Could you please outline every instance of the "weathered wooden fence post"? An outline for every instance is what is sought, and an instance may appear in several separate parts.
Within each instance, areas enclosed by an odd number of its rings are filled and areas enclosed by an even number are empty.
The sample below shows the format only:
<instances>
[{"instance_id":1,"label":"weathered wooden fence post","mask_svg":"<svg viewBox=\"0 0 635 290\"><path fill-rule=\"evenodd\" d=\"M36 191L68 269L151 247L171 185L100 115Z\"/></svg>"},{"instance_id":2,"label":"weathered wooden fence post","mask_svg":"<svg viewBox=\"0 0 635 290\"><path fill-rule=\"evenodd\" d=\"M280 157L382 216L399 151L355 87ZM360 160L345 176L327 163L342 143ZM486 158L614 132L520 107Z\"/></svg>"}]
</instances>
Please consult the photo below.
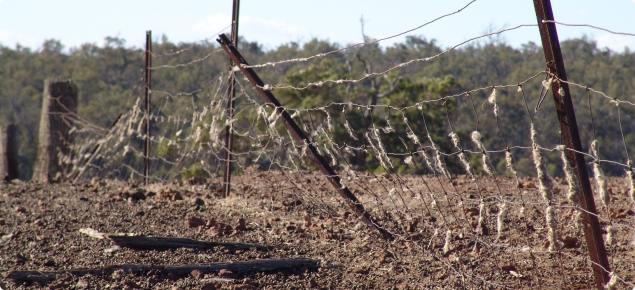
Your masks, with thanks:
<instances>
[{"instance_id":1,"label":"weathered wooden fence post","mask_svg":"<svg viewBox=\"0 0 635 290\"><path fill-rule=\"evenodd\" d=\"M38 153L34 173L32 180L39 182L59 182L66 179L66 174L70 172L72 166L71 161L72 155L71 148L74 141L72 132L70 131L73 125L73 116L77 111L77 87L73 84L71 80L54 80L45 80L39 136Z\"/></svg>"},{"instance_id":2,"label":"weathered wooden fence post","mask_svg":"<svg viewBox=\"0 0 635 290\"><path fill-rule=\"evenodd\" d=\"M17 127L13 124L7 124L9 125L0 126L0 180L9 181L13 179L17 179L19 177L18 144L18 132Z\"/></svg>"}]
</instances>

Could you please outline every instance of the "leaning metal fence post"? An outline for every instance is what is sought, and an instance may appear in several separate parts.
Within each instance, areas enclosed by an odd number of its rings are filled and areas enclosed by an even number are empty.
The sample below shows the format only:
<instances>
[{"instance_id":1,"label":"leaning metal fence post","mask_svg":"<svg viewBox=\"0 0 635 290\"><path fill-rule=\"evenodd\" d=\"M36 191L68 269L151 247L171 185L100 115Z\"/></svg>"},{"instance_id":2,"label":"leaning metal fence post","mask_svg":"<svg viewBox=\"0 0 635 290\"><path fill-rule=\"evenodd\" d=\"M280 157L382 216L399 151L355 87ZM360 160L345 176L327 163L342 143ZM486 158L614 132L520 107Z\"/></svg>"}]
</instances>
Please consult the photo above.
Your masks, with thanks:
<instances>
[{"instance_id":1,"label":"leaning metal fence post","mask_svg":"<svg viewBox=\"0 0 635 290\"><path fill-rule=\"evenodd\" d=\"M226 126L225 143L225 164L223 173L224 197L229 196L231 184L231 168L232 164L231 160L232 156L233 140L232 124L231 123ZM228 98L227 103L227 115L229 120L232 120L234 116L234 108L235 80L232 70L234 63L230 58L229 70L230 74L229 75ZM237 47L238 37L239 4L240 0L233 0L232 26L231 33L231 41L234 46Z\"/></svg>"},{"instance_id":2,"label":"leaning metal fence post","mask_svg":"<svg viewBox=\"0 0 635 290\"><path fill-rule=\"evenodd\" d=\"M543 21L554 21L550 0L534 0L534 4L542 41L546 62L550 73L556 78L552 85L552 91L561 128L561 134L563 142L567 149L572 149L576 151L566 150L566 154L571 164L575 164L574 171L580 181L582 192L578 197L581 206L585 211L584 230L595 279L598 289L603 289L609 279L610 268L595 205L585 161L583 155L576 152L585 152L582 148L574 110L572 102L562 55L556 29L555 23L551 22L546 23ZM559 94L560 86L564 90L564 95Z\"/></svg>"},{"instance_id":3,"label":"leaning metal fence post","mask_svg":"<svg viewBox=\"0 0 635 290\"><path fill-rule=\"evenodd\" d=\"M309 140L304 133L278 101L270 91L266 91L262 89L264 84L257 74L250 68L244 68L248 64L226 36L224 34L220 34L217 40L225 51L230 57L249 81L257 92L261 95L268 105L278 111L285 125L291 134L298 142L300 146L306 145L311 153L310 157L339 193L349 206L365 223L374 226L379 233L386 239L390 240L394 240L393 235L378 224L364 208L362 204L348 188L341 185L339 176L324 158L318 152L315 146Z\"/></svg>"}]
</instances>

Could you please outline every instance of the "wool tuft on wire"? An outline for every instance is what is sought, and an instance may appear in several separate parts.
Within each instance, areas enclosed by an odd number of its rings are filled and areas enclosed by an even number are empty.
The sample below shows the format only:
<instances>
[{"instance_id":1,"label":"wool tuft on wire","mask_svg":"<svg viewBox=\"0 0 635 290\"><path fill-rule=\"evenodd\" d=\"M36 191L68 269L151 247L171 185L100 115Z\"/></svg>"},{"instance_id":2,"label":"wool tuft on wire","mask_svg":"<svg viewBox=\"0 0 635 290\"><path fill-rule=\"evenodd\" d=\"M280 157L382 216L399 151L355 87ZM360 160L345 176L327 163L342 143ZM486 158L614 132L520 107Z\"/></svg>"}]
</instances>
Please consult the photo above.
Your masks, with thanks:
<instances>
[{"instance_id":1,"label":"wool tuft on wire","mask_svg":"<svg viewBox=\"0 0 635 290\"><path fill-rule=\"evenodd\" d=\"M557 150L561 152L561 157L563 164L563 171L565 172L565 176L569 186L567 198L573 205L578 206L579 204L578 196L580 192L580 187L579 182L577 177L573 171L573 168L570 163L566 155L566 149L565 145L558 145Z\"/></svg>"},{"instance_id":2,"label":"wool tuft on wire","mask_svg":"<svg viewBox=\"0 0 635 290\"><path fill-rule=\"evenodd\" d=\"M618 229L617 227L613 225L609 225L606 230L607 231L606 240L606 244L610 246L616 244L614 244Z\"/></svg>"},{"instance_id":3,"label":"wool tuft on wire","mask_svg":"<svg viewBox=\"0 0 635 290\"><path fill-rule=\"evenodd\" d=\"M517 170L516 165L516 161L512 154L510 149L509 148L505 151L505 155L506 167L512 174L512 175L516 177L516 183L517 187L520 187L520 181L518 178Z\"/></svg>"},{"instance_id":4,"label":"wool tuft on wire","mask_svg":"<svg viewBox=\"0 0 635 290\"><path fill-rule=\"evenodd\" d=\"M436 169L439 173L444 175L446 178L451 179L451 175L447 169L445 162L436 144L432 139L432 138L428 132L427 136L430 142L434 152L435 156L435 163L434 165Z\"/></svg>"},{"instance_id":5,"label":"wool tuft on wire","mask_svg":"<svg viewBox=\"0 0 635 290\"><path fill-rule=\"evenodd\" d=\"M604 206L607 208L610 202L610 197L608 193L608 185L606 177L603 172L600 166L599 157L599 148L598 141L594 140L591 144L591 149L593 157L596 159L593 163L594 179L598 187L600 198Z\"/></svg>"},{"instance_id":6,"label":"wool tuft on wire","mask_svg":"<svg viewBox=\"0 0 635 290\"><path fill-rule=\"evenodd\" d=\"M464 169L468 175L473 180L475 180L475 174L473 169L466 155L460 145L460 140L457 134L453 132L452 131L449 135L455 148L456 148L460 151L458 155L460 160L463 165Z\"/></svg>"},{"instance_id":7,"label":"wool tuft on wire","mask_svg":"<svg viewBox=\"0 0 635 290\"><path fill-rule=\"evenodd\" d=\"M497 104L496 101L497 95L497 91L495 87L494 87L487 101L491 104L493 104L493 110L495 117L498 117L499 113L499 109Z\"/></svg>"},{"instance_id":8,"label":"wool tuft on wire","mask_svg":"<svg viewBox=\"0 0 635 290\"><path fill-rule=\"evenodd\" d=\"M482 157L482 165L484 170L487 174L491 176L494 175L494 168L483 144L481 141L481 134L477 131L473 131L471 136L472 140L481 151Z\"/></svg>"},{"instance_id":9,"label":"wool tuft on wire","mask_svg":"<svg viewBox=\"0 0 635 290\"><path fill-rule=\"evenodd\" d=\"M547 171L546 163L543 155L537 142L537 133L535 127L533 123L531 123L531 129L532 151L532 158L536 168L539 185L539 190L545 200L551 202L553 194L552 192L553 182Z\"/></svg>"},{"instance_id":10,"label":"wool tuft on wire","mask_svg":"<svg viewBox=\"0 0 635 290\"><path fill-rule=\"evenodd\" d=\"M555 251L559 250L562 246L562 242L558 239L557 222L555 215L554 210L552 206L548 206L545 213L546 217L546 221L548 229L548 238L549 244L548 251Z\"/></svg>"},{"instance_id":11,"label":"wool tuft on wire","mask_svg":"<svg viewBox=\"0 0 635 290\"><path fill-rule=\"evenodd\" d=\"M446 231L445 242L443 248L443 253L444 255L450 252L451 248L452 230L448 230Z\"/></svg>"},{"instance_id":12,"label":"wool tuft on wire","mask_svg":"<svg viewBox=\"0 0 635 290\"><path fill-rule=\"evenodd\" d=\"M606 290L611 290L616 289L617 284L619 281L616 274L614 272L610 272L609 275L609 280L605 286L604 286Z\"/></svg>"}]
</instances>

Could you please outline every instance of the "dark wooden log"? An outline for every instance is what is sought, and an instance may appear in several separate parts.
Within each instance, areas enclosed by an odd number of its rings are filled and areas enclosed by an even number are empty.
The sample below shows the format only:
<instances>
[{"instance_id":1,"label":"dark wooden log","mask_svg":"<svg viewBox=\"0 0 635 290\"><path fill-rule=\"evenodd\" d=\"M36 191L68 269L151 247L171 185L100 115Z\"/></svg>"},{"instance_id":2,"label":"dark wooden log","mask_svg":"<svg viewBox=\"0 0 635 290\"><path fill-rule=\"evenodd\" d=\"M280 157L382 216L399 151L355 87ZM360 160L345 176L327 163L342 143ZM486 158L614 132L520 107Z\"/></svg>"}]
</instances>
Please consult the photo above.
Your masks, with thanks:
<instances>
[{"instance_id":1,"label":"dark wooden log","mask_svg":"<svg viewBox=\"0 0 635 290\"><path fill-rule=\"evenodd\" d=\"M9 124L4 126L0 126L0 180L9 181L13 179L17 179L19 175L18 143L18 132L17 127L13 124Z\"/></svg>"},{"instance_id":2,"label":"dark wooden log","mask_svg":"<svg viewBox=\"0 0 635 290\"><path fill-rule=\"evenodd\" d=\"M233 249L249 249L254 248L260 250L265 250L272 249L273 247L262 245L239 243L233 243L211 242L180 238L151 237L143 236L129 236L109 235L108 237L117 245L121 247L125 247L137 249L177 248L193 248L206 249L220 246Z\"/></svg>"},{"instance_id":3,"label":"dark wooden log","mask_svg":"<svg viewBox=\"0 0 635 290\"><path fill-rule=\"evenodd\" d=\"M70 172L72 168L70 161L72 157L71 146L74 140L73 135L70 131L73 125L73 118L77 111L77 87L73 84L71 80L45 80L42 108L42 112L39 131L39 135L38 154L32 180L38 182L58 182L66 179L66 174Z\"/></svg>"},{"instance_id":4,"label":"dark wooden log","mask_svg":"<svg viewBox=\"0 0 635 290\"><path fill-rule=\"evenodd\" d=\"M122 270L126 273L141 274L146 273L152 270L157 270L167 274L171 273L180 276L189 274L194 270L199 270L202 274L218 272L223 269L229 270L235 273L241 273L255 271L265 272L285 269L300 268L304 266L315 269L319 267L319 260L301 258L296 259L274 259L258 260L242 262L227 262L170 266L162 265L158 266L142 265L115 265L102 268L88 269L78 269L63 271L46 272L38 271L13 271L8 274L7 278L23 281L46 283L58 279L64 278L70 275L75 276L80 276L91 275L95 276L112 274L114 271Z\"/></svg>"}]
</instances>

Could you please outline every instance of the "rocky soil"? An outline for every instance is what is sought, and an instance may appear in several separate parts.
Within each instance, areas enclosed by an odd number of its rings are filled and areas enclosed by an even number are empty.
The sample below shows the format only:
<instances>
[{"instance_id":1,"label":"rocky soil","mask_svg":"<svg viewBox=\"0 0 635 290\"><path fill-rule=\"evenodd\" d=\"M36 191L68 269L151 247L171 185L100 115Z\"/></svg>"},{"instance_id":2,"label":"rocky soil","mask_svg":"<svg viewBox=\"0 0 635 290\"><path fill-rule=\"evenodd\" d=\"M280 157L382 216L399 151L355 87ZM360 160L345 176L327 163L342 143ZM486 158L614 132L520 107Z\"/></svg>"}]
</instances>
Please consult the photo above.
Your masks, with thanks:
<instances>
[{"instance_id":1,"label":"rocky soil","mask_svg":"<svg viewBox=\"0 0 635 290\"><path fill-rule=\"evenodd\" d=\"M544 218L545 204L537 192L534 179L522 179L523 189L517 189L515 180L500 177L496 180L481 178L478 187L461 175L451 183L432 176L362 176L348 185L380 223L397 237L393 242L382 239L373 228L361 222L323 178L300 172L253 172L233 179L232 195L221 198L219 180L214 179L144 185L138 183L96 179L84 184L41 184L16 181L0 185L0 288L5 289L489 289L499 288L520 289L591 289L593 279L583 235L572 222L573 209L566 199L566 182L556 181L556 208L563 248L558 252L549 252ZM117 271L103 275L70 276L45 283L15 280L7 277L12 271L62 271L81 268L97 268L115 265L180 265L265 259L287 259L306 258L320 260L317 268L302 267L271 271L193 273L176 275L158 271L136 274ZM627 283L635 283L635 249L632 244L635 215L626 196L626 186L623 179L610 179L613 202L608 213L600 206L603 228L612 222L619 227L614 244L608 247L612 269ZM273 246L267 250L218 247L209 249L183 248L135 249L117 246L107 237L99 238L99 233L108 234L184 238L205 241L243 243ZM508 203L501 236L497 232L497 216L504 200ZM482 226L477 228L480 197L486 201ZM617 289L630 287L621 281Z\"/></svg>"}]
</instances>

